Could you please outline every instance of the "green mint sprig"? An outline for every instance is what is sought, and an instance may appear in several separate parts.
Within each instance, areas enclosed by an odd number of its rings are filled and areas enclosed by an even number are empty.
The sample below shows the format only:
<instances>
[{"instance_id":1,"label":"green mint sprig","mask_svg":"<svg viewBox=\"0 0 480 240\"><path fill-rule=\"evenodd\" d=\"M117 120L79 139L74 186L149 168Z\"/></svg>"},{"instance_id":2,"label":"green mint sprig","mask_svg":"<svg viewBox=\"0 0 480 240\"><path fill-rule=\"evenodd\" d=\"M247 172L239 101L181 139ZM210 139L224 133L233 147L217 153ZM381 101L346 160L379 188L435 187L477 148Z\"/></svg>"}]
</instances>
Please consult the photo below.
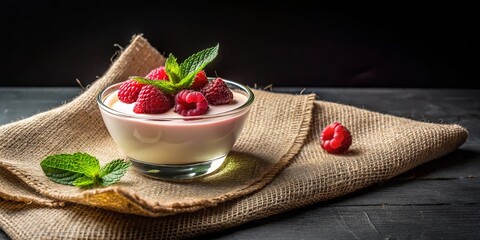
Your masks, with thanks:
<instances>
[{"instance_id":1,"label":"green mint sprig","mask_svg":"<svg viewBox=\"0 0 480 240\"><path fill-rule=\"evenodd\" d=\"M214 47L208 48L201 51L190 56L183 62L179 64L173 54L170 54L165 63L165 70L167 75L169 79L168 81L161 81L153 80L142 77L134 76L130 78L137 81L142 84L152 85L160 89L164 92L168 94L174 94L183 89L189 88L191 86L196 75L211 62L213 61L218 54L219 44Z\"/></svg>"},{"instance_id":2,"label":"green mint sprig","mask_svg":"<svg viewBox=\"0 0 480 240\"><path fill-rule=\"evenodd\" d=\"M49 179L55 182L66 185L72 185L84 188L84 187L99 186L108 186L119 181L127 171L131 164L131 163L120 159L114 160L101 168L98 159L86 153L75 153L73 154L57 154L46 157L40 164L43 171Z\"/></svg>"}]
</instances>

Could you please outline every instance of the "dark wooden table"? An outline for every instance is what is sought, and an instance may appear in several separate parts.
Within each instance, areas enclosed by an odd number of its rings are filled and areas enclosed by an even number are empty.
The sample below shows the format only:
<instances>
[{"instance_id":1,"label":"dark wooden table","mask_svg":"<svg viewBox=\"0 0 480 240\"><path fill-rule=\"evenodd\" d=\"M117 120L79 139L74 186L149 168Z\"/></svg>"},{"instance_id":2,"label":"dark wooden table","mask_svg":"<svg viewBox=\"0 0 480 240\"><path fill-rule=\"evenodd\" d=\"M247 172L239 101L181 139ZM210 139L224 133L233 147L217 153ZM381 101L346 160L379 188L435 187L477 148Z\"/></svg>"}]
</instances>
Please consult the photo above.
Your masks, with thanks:
<instances>
[{"instance_id":1,"label":"dark wooden table","mask_svg":"<svg viewBox=\"0 0 480 240\"><path fill-rule=\"evenodd\" d=\"M212 239L480 239L480 90L446 89L372 89L306 88L304 92L315 92L321 100L343 103L394 115L425 121L440 123L457 123L467 128L469 135L467 142L456 151L444 157L418 167L387 182L382 183L332 201L320 203L249 223L242 226L205 236ZM71 99L81 91L77 88L0 88L0 124L11 122L50 109ZM302 88L275 88L274 91L296 93L301 92ZM0 240L9 238L0 230Z\"/></svg>"}]
</instances>

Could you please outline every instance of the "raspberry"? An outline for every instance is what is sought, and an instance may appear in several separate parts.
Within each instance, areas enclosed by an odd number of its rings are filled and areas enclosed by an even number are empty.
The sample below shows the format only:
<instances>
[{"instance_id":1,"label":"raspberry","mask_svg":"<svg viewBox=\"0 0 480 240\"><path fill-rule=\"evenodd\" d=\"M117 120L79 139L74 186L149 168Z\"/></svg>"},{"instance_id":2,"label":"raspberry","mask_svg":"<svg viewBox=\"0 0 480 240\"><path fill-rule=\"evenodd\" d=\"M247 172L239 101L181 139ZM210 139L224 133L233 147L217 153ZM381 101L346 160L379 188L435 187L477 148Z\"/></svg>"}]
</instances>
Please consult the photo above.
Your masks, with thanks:
<instances>
[{"instance_id":1,"label":"raspberry","mask_svg":"<svg viewBox=\"0 0 480 240\"><path fill-rule=\"evenodd\" d=\"M162 113L167 111L172 108L173 103L169 97L159 89L151 85L146 85L142 87L142 88L138 96L138 98L133 110L136 113L147 113L151 114L158 113Z\"/></svg>"},{"instance_id":2,"label":"raspberry","mask_svg":"<svg viewBox=\"0 0 480 240\"><path fill-rule=\"evenodd\" d=\"M164 66L161 66L157 68L150 71L150 73L145 77L152 80L168 80L168 75L167 77L166 71Z\"/></svg>"},{"instance_id":3,"label":"raspberry","mask_svg":"<svg viewBox=\"0 0 480 240\"><path fill-rule=\"evenodd\" d=\"M335 122L325 127L321 134L320 143L321 147L330 153L337 154L347 151L350 146L352 142L352 138L349 130L342 125L338 122Z\"/></svg>"},{"instance_id":4,"label":"raspberry","mask_svg":"<svg viewBox=\"0 0 480 240\"><path fill-rule=\"evenodd\" d=\"M205 71L201 70L203 71L198 72L193 81L192 86L191 84L191 89L198 91L202 89L208 82L208 80Z\"/></svg>"},{"instance_id":5,"label":"raspberry","mask_svg":"<svg viewBox=\"0 0 480 240\"><path fill-rule=\"evenodd\" d=\"M137 82L137 81L131 79L126 81L120 86L118 93L118 96L119 100L125 103L132 103L136 101L141 90L144 85Z\"/></svg>"},{"instance_id":6,"label":"raspberry","mask_svg":"<svg viewBox=\"0 0 480 240\"><path fill-rule=\"evenodd\" d=\"M233 94L225 83L221 78L216 78L216 79L208 83L202 88L200 92L205 96L209 104L214 105L230 104L233 100Z\"/></svg>"},{"instance_id":7,"label":"raspberry","mask_svg":"<svg viewBox=\"0 0 480 240\"><path fill-rule=\"evenodd\" d=\"M204 95L198 91L188 90L182 90L176 94L175 99L175 112L183 116L194 116L201 115L206 113L208 109L208 103Z\"/></svg>"}]
</instances>

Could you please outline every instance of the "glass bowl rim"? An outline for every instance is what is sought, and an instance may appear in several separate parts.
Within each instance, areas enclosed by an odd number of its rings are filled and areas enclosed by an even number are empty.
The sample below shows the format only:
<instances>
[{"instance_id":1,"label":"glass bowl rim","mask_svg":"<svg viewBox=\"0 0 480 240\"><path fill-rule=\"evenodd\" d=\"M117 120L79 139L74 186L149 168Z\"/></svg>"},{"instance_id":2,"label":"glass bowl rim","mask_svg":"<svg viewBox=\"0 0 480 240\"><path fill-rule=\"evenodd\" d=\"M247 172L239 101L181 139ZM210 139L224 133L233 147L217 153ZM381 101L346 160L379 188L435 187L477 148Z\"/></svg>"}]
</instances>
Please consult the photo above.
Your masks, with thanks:
<instances>
[{"instance_id":1,"label":"glass bowl rim","mask_svg":"<svg viewBox=\"0 0 480 240\"><path fill-rule=\"evenodd\" d=\"M197 122L194 120L199 120L210 119L229 116L248 110L250 106L253 102L255 98L253 93L250 88L246 86L236 82L222 78L223 81L240 89L247 93L247 101L243 104L233 109L223 112L215 114L208 115L190 116L184 116L178 115L178 117L162 117L161 114L144 114L124 113L109 107L104 102L105 99L104 94L113 88L118 88L123 82L111 84L107 86L98 94L96 99L98 104L101 109L111 114L121 117L141 120L162 121L166 121L191 120L191 122ZM212 80L216 78L214 78L210 77L207 79Z\"/></svg>"}]
</instances>

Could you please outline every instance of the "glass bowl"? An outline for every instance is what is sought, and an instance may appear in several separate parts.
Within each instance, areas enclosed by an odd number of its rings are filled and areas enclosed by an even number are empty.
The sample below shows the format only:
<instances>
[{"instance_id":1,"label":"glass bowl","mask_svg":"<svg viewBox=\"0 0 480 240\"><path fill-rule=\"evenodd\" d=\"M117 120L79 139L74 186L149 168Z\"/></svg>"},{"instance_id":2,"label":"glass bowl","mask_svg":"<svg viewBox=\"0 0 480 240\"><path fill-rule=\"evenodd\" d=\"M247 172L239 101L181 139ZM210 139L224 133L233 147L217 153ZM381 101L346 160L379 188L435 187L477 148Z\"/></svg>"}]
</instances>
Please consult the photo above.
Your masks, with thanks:
<instances>
[{"instance_id":1,"label":"glass bowl","mask_svg":"<svg viewBox=\"0 0 480 240\"><path fill-rule=\"evenodd\" d=\"M130 111L121 111L111 106L118 100L116 93L122 83L112 84L99 93L97 101L104 123L115 143L132 162L132 166L141 173L147 176L159 179L173 180L178 179L189 179L209 174L220 168L227 155L240 135L254 99L254 94L249 88L233 81L223 80L234 94L234 103L230 105L220 105L229 108L218 111L211 110L217 106L210 106L209 112L205 115L185 117L177 114L137 114Z\"/></svg>"}]
</instances>

